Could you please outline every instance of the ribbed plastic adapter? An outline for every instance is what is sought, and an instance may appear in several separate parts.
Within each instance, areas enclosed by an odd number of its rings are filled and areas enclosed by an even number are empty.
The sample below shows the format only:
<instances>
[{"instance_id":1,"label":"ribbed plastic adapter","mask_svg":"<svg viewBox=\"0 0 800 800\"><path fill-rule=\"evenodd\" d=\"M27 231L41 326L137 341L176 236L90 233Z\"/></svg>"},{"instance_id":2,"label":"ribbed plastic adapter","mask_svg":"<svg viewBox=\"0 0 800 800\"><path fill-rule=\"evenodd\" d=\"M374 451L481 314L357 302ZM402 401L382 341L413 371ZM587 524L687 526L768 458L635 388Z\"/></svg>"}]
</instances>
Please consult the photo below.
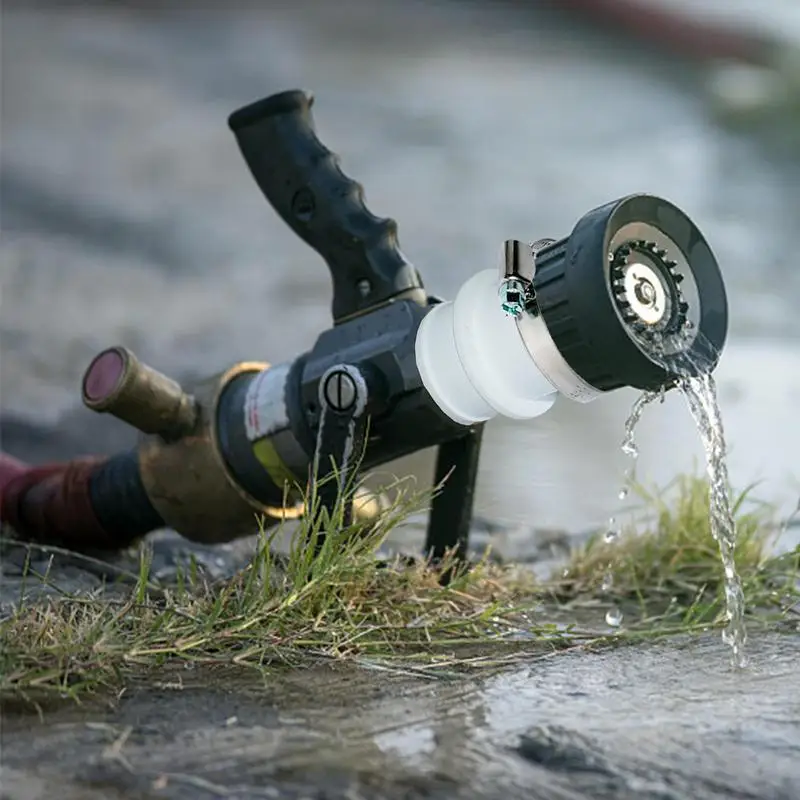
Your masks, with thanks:
<instances>
[{"instance_id":1,"label":"ribbed plastic adapter","mask_svg":"<svg viewBox=\"0 0 800 800\"><path fill-rule=\"evenodd\" d=\"M505 314L501 307L499 292L501 282L497 270L486 270L476 274L461 287L454 301L437 304L423 319L416 337L416 361L424 386L443 413L455 421L466 426L486 421L498 415L514 419L532 419L548 411L555 401L556 390L538 369L521 338L515 319Z\"/></svg>"}]
</instances>

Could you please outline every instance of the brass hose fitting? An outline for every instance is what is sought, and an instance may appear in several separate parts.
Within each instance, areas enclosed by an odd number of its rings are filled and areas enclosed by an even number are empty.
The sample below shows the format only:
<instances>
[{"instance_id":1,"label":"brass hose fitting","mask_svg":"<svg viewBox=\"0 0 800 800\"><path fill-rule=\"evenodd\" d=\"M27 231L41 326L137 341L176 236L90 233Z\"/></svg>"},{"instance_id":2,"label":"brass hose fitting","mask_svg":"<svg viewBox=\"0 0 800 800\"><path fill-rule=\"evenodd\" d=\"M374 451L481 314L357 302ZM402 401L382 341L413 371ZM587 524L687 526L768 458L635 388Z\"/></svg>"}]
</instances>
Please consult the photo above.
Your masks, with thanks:
<instances>
[{"instance_id":1,"label":"brass hose fitting","mask_svg":"<svg viewBox=\"0 0 800 800\"><path fill-rule=\"evenodd\" d=\"M151 503L166 525L192 541L210 544L230 541L255 532L261 517L261 527L271 527L283 520L300 518L305 511L296 486L275 487L272 494L285 498L285 505L265 505L243 488L232 473L221 451L218 426L220 397L231 382L243 375L260 373L271 368L266 362L242 362L197 384L190 394L173 380L144 364L125 347L112 347L98 354L87 369L82 382L83 403L95 412L112 414L145 434L137 449L139 471L144 489ZM354 501L354 513L361 521L374 520L386 506L385 498L359 486ZM274 483L265 469L264 481Z\"/></svg>"},{"instance_id":2,"label":"brass hose fitting","mask_svg":"<svg viewBox=\"0 0 800 800\"><path fill-rule=\"evenodd\" d=\"M82 385L83 403L92 410L112 414L146 434L138 448L139 469L146 493L165 524L190 540L205 543L220 543L253 533L257 528L257 517L263 517L263 524L269 527L284 519L295 519L303 513L302 503L283 508L263 505L243 490L233 479L218 447L217 406L222 392L231 380L242 374L268 369L269 365L262 362L243 362L198 384L192 394L185 392L178 383L140 362L132 352L123 347L114 347L100 353L87 368Z\"/></svg>"},{"instance_id":3,"label":"brass hose fitting","mask_svg":"<svg viewBox=\"0 0 800 800\"><path fill-rule=\"evenodd\" d=\"M177 382L141 363L131 351L123 347L114 347L103 351L95 357L85 373L82 385L83 402L88 408L99 413L110 413L143 433L157 435L166 441L178 439L194 429L197 419L197 409L193 398L183 390Z\"/></svg>"}]
</instances>

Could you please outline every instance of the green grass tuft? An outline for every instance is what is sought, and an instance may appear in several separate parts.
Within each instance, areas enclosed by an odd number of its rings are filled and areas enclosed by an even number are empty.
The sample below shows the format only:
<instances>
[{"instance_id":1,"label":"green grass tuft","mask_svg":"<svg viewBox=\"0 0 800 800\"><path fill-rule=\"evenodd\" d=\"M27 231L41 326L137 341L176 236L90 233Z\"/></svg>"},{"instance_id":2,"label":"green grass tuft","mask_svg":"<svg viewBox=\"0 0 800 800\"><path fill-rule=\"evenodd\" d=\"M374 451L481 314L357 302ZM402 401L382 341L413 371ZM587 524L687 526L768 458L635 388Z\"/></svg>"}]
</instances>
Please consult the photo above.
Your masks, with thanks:
<instances>
[{"instance_id":1,"label":"green grass tuft","mask_svg":"<svg viewBox=\"0 0 800 800\"><path fill-rule=\"evenodd\" d=\"M277 557L270 546L280 529L262 533L253 563L232 579L210 584L192 569L169 588L153 586L147 547L142 549L139 578L123 602L101 596L64 597L22 606L0 623L0 699L31 700L50 695L80 698L92 693L119 690L131 676L176 664L235 665L261 671L323 659L347 660L359 665L441 677L473 669L503 666L536 653L694 631L722 621L722 567L708 524L708 486L700 478L682 478L664 494L639 491L652 520L628 528L619 540L609 546L600 534L574 553L564 573L541 583L523 569L481 562L443 587L440 576L454 564L405 563L379 564L374 555L394 527L429 503L430 493L409 490L410 484L398 483L397 499L370 529L359 523L344 527L341 501L330 517L314 512L298 526L288 557ZM739 542L736 554L749 608L763 622L786 616L797 600L798 553L772 558L769 546L776 529L767 507L754 504L744 492L736 501ZM625 603L625 626L610 632L603 623L603 605ZM312 544L323 532L326 536L316 557ZM308 500L312 513L319 505L314 494ZM613 574L613 587L603 587L607 573Z\"/></svg>"},{"instance_id":2,"label":"green grass tuft","mask_svg":"<svg viewBox=\"0 0 800 800\"><path fill-rule=\"evenodd\" d=\"M709 487L706 479L695 476L681 476L662 491L650 491L640 485L632 486L633 490L642 500L641 519L624 527L616 540L608 543L602 530L574 552L564 572L552 580L551 591L560 602L576 605L589 598L599 598L625 606L639 625L668 619L684 624L718 622L724 611L724 577L718 546L712 535L709 519ZM742 582L749 610L762 612L771 609L783 614L796 600L798 570L798 552L774 556L775 545L780 533L772 507L753 499L751 487L731 497L737 532L735 563Z\"/></svg>"}]
</instances>

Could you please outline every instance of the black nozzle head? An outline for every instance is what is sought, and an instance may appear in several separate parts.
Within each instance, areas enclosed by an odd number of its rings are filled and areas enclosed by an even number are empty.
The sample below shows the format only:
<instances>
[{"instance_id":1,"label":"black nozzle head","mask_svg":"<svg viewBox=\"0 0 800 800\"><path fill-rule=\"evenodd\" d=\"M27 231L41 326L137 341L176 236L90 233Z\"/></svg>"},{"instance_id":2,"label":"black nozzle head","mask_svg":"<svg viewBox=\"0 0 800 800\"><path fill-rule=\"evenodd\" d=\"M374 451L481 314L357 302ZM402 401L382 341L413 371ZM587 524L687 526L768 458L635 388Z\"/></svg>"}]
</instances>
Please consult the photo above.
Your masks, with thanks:
<instances>
[{"instance_id":1,"label":"black nozzle head","mask_svg":"<svg viewBox=\"0 0 800 800\"><path fill-rule=\"evenodd\" d=\"M727 337L728 309L724 283L716 259L702 234L687 215L667 200L644 194L619 199L587 213L577 224L570 236L537 252L533 285L538 309L559 352L576 374L602 392L626 386L652 391L679 379L714 370Z\"/></svg>"}]
</instances>

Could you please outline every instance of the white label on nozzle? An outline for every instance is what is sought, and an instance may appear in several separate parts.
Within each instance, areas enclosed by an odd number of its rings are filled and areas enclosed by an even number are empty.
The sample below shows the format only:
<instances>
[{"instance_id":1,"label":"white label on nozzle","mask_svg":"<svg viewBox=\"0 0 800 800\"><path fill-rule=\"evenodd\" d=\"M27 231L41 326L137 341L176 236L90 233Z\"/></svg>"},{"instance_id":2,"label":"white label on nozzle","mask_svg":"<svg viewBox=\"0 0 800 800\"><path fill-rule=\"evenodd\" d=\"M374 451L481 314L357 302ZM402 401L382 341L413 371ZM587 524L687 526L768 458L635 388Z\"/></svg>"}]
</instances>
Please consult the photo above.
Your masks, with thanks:
<instances>
[{"instance_id":1,"label":"white label on nozzle","mask_svg":"<svg viewBox=\"0 0 800 800\"><path fill-rule=\"evenodd\" d=\"M284 388L291 363L284 363L265 369L256 376L251 383L246 394L244 408L246 434L249 441L254 442L288 425Z\"/></svg>"}]
</instances>

